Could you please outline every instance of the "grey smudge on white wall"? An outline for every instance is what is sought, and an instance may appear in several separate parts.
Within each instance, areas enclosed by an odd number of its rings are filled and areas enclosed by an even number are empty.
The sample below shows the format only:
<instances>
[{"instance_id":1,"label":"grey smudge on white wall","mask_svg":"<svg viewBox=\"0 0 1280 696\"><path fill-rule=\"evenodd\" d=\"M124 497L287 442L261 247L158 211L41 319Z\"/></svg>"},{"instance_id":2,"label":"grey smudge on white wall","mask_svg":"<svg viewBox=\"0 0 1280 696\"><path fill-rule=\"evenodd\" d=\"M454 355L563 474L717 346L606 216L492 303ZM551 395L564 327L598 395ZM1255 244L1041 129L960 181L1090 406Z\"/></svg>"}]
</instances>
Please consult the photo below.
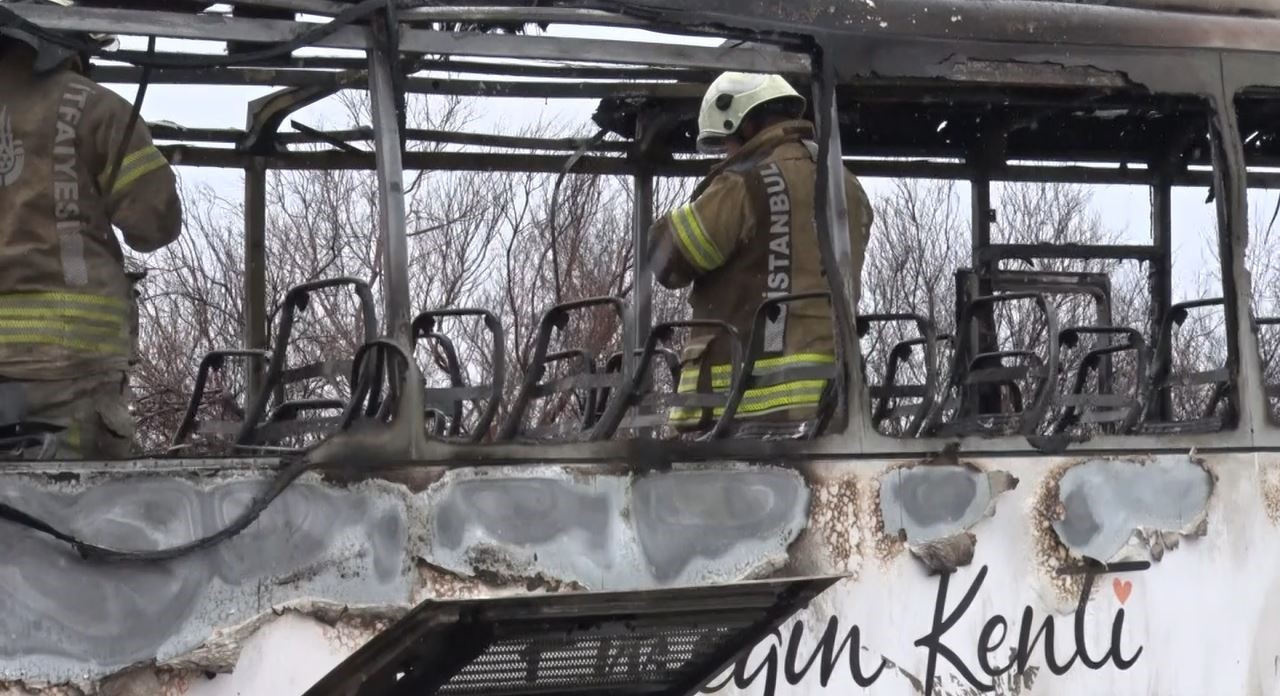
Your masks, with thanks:
<instances>
[{"instance_id":1,"label":"grey smudge on white wall","mask_svg":"<svg viewBox=\"0 0 1280 696\"><path fill-rule=\"evenodd\" d=\"M217 628L239 625L280 604L304 598L320 598L336 605L405 605L412 591L408 574L406 497L393 487L367 484L349 490L299 482L285 491L244 534L220 546L163 564L86 563L67 545L11 524L0 529L0 679L57 682L101 677L138 662L176 657L201 646ZM235 481L204 487L179 479L160 478L119 480L77 490L7 476L0 480L0 499L95 543L121 549L155 549L180 544L216 531L240 512L264 482Z\"/></svg>"},{"instance_id":2,"label":"grey smudge on white wall","mask_svg":"<svg viewBox=\"0 0 1280 696\"><path fill-rule=\"evenodd\" d=\"M784 551L802 527L808 513L808 491L799 475L778 470L727 473L714 471L689 472L679 475L649 476L634 482L631 501L632 519L641 548L659 581L669 581L680 576L691 564L700 559L719 559L731 554L746 542L765 541Z\"/></svg>"},{"instance_id":3,"label":"grey smudge on white wall","mask_svg":"<svg viewBox=\"0 0 1280 696\"><path fill-rule=\"evenodd\" d=\"M734 466L715 469L653 473L633 480L630 476L575 477L558 470L454 471L426 492L430 512L428 562L466 576L488 573L569 581L597 591L724 582L757 576L785 562L787 549L807 523L809 491L802 477L794 471L769 467L750 469Z\"/></svg>"},{"instance_id":4,"label":"grey smudge on white wall","mask_svg":"<svg viewBox=\"0 0 1280 696\"><path fill-rule=\"evenodd\" d=\"M1017 484L1006 472L985 472L962 465L930 465L905 467L894 469L881 478L880 504L886 532L904 531L909 544L938 541L964 532L991 513L997 497Z\"/></svg>"},{"instance_id":5,"label":"grey smudge on white wall","mask_svg":"<svg viewBox=\"0 0 1280 696\"><path fill-rule=\"evenodd\" d=\"M809 495L803 477L791 470L730 464L708 470L663 472L641 477L548 466L453 471L430 490L414 495L400 485L373 482L342 488L309 479L291 486L242 534L215 547L160 565L85 563L67 545L18 526L0 523L0 681L89 683L136 663L177 660L204 646L216 631L244 626L288 603L334 608L407 609L421 582L415 561L420 558L462 575L499 574L516 581L540 576L591 589L633 589L728 582L755 577L785 563L788 547L806 525ZM96 544L136 550L175 546L221 529L244 509L266 481L260 474L227 474L202 483L183 476L117 476L70 485L35 476L0 475L0 499Z\"/></svg>"},{"instance_id":6,"label":"grey smudge on white wall","mask_svg":"<svg viewBox=\"0 0 1280 696\"><path fill-rule=\"evenodd\" d=\"M929 465L902 467L892 470L881 478L880 507L886 533L902 535L914 555L933 572L947 572L972 561L976 539L969 531L979 522L994 513L997 497L1018 485L1016 479L1003 471L987 472L959 464Z\"/></svg>"},{"instance_id":7,"label":"grey smudge on white wall","mask_svg":"<svg viewBox=\"0 0 1280 696\"><path fill-rule=\"evenodd\" d=\"M1137 533L1143 536L1188 535L1198 532L1203 526L1213 488L1213 480L1209 472L1186 456L1162 456L1146 461L1115 459L1093 460L1072 467L1065 472L1059 483L1059 496L1065 510L1064 519L1054 521L1054 528L1060 540L1075 554L1109 563L1119 558Z\"/></svg>"}]
</instances>

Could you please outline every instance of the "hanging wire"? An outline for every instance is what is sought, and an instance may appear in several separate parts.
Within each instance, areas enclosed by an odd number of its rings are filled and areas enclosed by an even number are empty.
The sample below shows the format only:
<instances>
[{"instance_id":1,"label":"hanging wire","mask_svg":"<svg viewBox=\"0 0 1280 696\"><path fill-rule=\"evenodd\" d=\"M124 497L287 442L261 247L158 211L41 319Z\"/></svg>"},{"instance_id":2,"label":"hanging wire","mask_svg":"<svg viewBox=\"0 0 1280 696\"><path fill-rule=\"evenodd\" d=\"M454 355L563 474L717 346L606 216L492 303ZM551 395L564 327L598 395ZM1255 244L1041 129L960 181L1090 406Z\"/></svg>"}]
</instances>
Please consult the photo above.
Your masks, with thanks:
<instances>
[{"instance_id":1,"label":"hanging wire","mask_svg":"<svg viewBox=\"0 0 1280 696\"><path fill-rule=\"evenodd\" d=\"M153 68L148 65L143 67L138 88L132 109L107 177L103 189L103 194L109 197L114 188L120 170L125 157L135 129L140 119L142 107L146 96ZM148 37L147 56L154 56L156 49L156 37Z\"/></svg>"},{"instance_id":2,"label":"hanging wire","mask_svg":"<svg viewBox=\"0 0 1280 696\"><path fill-rule=\"evenodd\" d=\"M602 141L608 132L606 129L601 129L593 136L583 141L579 148L567 159L556 179L550 203L549 222L551 237L551 249L555 303L557 305L562 304L561 277L559 254L559 239L558 220L559 198L564 180L585 154Z\"/></svg>"}]
</instances>

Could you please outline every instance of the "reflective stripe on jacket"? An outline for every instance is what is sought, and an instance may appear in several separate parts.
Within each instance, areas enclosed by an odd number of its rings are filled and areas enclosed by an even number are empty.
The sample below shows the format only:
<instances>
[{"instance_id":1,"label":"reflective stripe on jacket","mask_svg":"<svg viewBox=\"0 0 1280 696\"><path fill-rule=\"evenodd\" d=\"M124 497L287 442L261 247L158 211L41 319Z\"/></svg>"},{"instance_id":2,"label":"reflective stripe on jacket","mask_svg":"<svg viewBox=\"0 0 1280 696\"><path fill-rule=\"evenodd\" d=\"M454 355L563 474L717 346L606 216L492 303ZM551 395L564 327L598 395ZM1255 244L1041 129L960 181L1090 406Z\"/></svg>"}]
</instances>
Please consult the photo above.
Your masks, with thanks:
<instances>
[{"instance_id":1,"label":"reflective stripe on jacket","mask_svg":"<svg viewBox=\"0 0 1280 696\"><path fill-rule=\"evenodd\" d=\"M770 374L784 375L786 369L800 367L820 367L834 365L835 355L802 354L758 361L753 372L759 379L760 386L746 390L735 414L735 418L755 418L795 409L810 409L818 406L826 388L826 380L816 379L768 380ZM714 393L727 394L732 379L732 367L729 363L711 366L711 388ZM676 424L693 424L702 420L705 408L675 408L670 412L669 421ZM695 371L682 374L677 389L678 394L698 394L699 372ZM713 408L712 418L723 416L724 408Z\"/></svg>"},{"instance_id":2,"label":"reflective stripe on jacket","mask_svg":"<svg viewBox=\"0 0 1280 696\"><path fill-rule=\"evenodd\" d=\"M114 298L71 292L0 294L0 348L23 346L50 346L63 348L110 360L128 356L131 348L129 307L126 303Z\"/></svg>"},{"instance_id":3,"label":"reflective stripe on jacket","mask_svg":"<svg viewBox=\"0 0 1280 696\"><path fill-rule=\"evenodd\" d=\"M697 187L694 199L657 220L651 233L654 271L661 284L672 289L693 285L688 299L694 319L717 319L731 324L747 342L756 312L763 300L782 295L830 291L823 272L815 225L816 175L812 123L791 120L768 128L719 165ZM831 365L835 351L830 305L822 299L784 305L776 318L765 323L764 354L754 370L758 378L782 366ZM777 421L809 418L822 397L826 380L805 378L779 382L766 379L745 394L737 415L743 419L783 413ZM730 350L712 329L694 329L681 357L681 393L696 393L700 368L705 360L714 364L712 379L716 392L728 389ZM858 289L872 218L869 200L854 175L846 172L845 183L853 267L845 269ZM704 409L674 409L670 420L682 424L699 419Z\"/></svg>"},{"instance_id":4,"label":"reflective stripe on jacket","mask_svg":"<svg viewBox=\"0 0 1280 696\"><path fill-rule=\"evenodd\" d=\"M119 229L127 246L142 252L154 251L175 240L182 225L175 175L141 122L125 137L132 109L128 101L67 67L37 77L30 71L29 56L12 50L0 57L0 376L15 379L56 380L127 369L130 355L129 320L131 289L123 268L123 253L114 230Z\"/></svg>"}]
</instances>

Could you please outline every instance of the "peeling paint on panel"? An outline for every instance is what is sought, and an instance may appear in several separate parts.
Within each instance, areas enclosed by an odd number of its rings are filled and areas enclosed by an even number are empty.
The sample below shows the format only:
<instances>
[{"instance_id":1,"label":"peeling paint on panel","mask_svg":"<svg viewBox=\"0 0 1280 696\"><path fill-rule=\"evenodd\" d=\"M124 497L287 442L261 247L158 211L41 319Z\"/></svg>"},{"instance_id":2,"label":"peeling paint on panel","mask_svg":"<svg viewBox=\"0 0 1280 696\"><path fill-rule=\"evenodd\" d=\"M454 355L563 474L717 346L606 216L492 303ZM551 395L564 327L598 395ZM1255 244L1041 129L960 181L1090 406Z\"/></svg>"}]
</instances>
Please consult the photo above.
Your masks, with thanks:
<instances>
[{"instance_id":1,"label":"peeling paint on panel","mask_svg":"<svg viewBox=\"0 0 1280 696\"><path fill-rule=\"evenodd\" d=\"M970 531L936 540L922 542L908 546L912 553L932 574L948 573L972 563L976 551L977 537Z\"/></svg>"},{"instance_id":2,"label":"peeling paint on panel","mask_svg":"<svg viewBox=\"0 0 1280 696\"><path fill-rule=\"evenodd\" d=\"M504 577L490 571L480 572L474 577L464 577L420 559L417 565L422 585L414 594L414 604L433 599L469 599L519 595L541 592L551 593L588 591L578 582L549 579L541 575L530 577Z\"/></svg>"},{"instance_id":3,"label":"peeling paint on panel","mask_svg":"<svg viewBox=\"0 0 1280 696\"><path fill-rule=\"evenodd\" d=\"M1027 84L1073 86L1086 85L1102 88L1118 88L1132 85L1132 81L1123 73L1104 70L1088 65L1070 65L1053 62L1032 63L1015 60L989 60L973 59L953 54L941 63L947 69L946 76L958 81L1021 82Z\"/></svg>"},{"instance_id":4,"label":"peeling paint on panel","mask_svg":"<svg viewBox=\"0 0 1280 696\"><path fill-rule=\"evenodd\" d=\"M466 578L444 569L435 566L423 560L418 560L418 569L421 586L414 592L413 604L417 604L430 599L452 600L457 599L469 599L496 595L493 588L478 578Z\"/></svg>"},{"instance_id":5,"label":"peeling paint on panel","mask_svg":"<svg viewBox=\"0 0 1280 696\"><path fill-rule=\"evenodd\" d=\"M873 480L861 502L863 507L863 518L872 520L874 546L873 551L875 558L879 560L882 567L886 566L903 553L906 549L905 533L900 529L890 532L886 525L885 518L881 511L881 496L883 485L883 477L878 477Z\"/></svg>"},{"instance_id":6,"label":"peeling paint on panel","mask_svg":"<svg viewBox=\"0 0 1280 696\"><path fill-rule=\"evenodd\" d=\"M804 576L833 574L840 574L855 579L859 576L865 554L864 547L871 527L863 516L862 502L864 483L852 470L832 470L817 465L807 475L811 491L811 501L808 525L792 548L787 573Z\"/></svg>"},{"instance_id":7,"label":"peeling paint on panel","mask_svg":"<svg viewBox=\"0 0 1280 696\"><path fill-rule=\"evenodd\" d=\"M28 530L6 528L0 541L0 635L24 635L23 642L0 641L0 676L11 679L87 683L144 660L173 661L206 645L204 658L233 665L236 647L228 645L220 656L216 648L220 627L250 625L273 608L309 597L321 597L336 605L407 605L411 586L406 534L409 498L400 487L370 483L343 489L308 481L291 486L244 533L222 545L167 563L102 565L83 561L66 545ZM201 485L177 478L153 478L84 483L45 483L15 476L0 479L0 498L79 536L119 549L151 549L180 544L220 529L243 510L262 483L229 477Z\"/></svg>"},{"instance_id":8,"label":"peeling paint on panel","mask_svg":"<svg viewBox=\"0 0 1280 696\"><path fill-rule=\"evenodd\" d=\"M1145 554L1157 561L1184 536L1204 535L1209 500L1214 488L1213 477L1203 466L1186 456L1159 456L1146 461L1118 459L1097 459L1073 466L1063 473L1058 487L1064 515L1053 523L1055 531L1064 544L1077 555L1103 562L1111 562Z\"/></svg>"},{"instance_id":9,"label":"peeling paint on panel","mask_svg":"<svg viewBox=\"0 0 1280 696\"><path fill-rule=\"evenodd\" d=\"M204 682L210 679L204 672L148 667L143 667L119 674L105 681L99 689L99 696L184 696L189 693L192 684Z\"/></svg>"},{"instance_id":10,"label":"peeling paint on panel","mask_svg":"<svg viewBox=\"0 0 1280 696\"><path fill-rule=\"evenodd\" d=\"M1060 501L1059 481L1072 464L1065 463L1056 466L1042 478L1035 494L1030 521L1036 564L1038 568L1037 579L1046 583L1051 591L1051 603L1058 614L1071 611L1083 590L1084 578L1080 575L1065 575L1058 572L1062 568L1078 564L1079 560L1073 557L1071 552L1060 540L1053 526L1065 517L1065 508Z\"/></svg>"},{"instance_id":11,"label":"peeling paint on panel","mask_svg":"<svg viewBox=\"0 0 1280 696\"><path fill-rule=\"evenodd\" d=\"M28 685L20 681L0 682L0 696L85 696L85 692L77 687L69 685L62 685L43 688Z\"/></svg>"},{"instance_id":12,"label":"peeling paint on panel","mask_svg":"<svg viewBox=\"0 0 1280 696\"><path fill-rule=\"evenodd\" d=\"M0 695L15 689L95 694L103 680L137 667L140 675L121 681L147 692L163 674L202 675L238 669L245 643L292 609L330 626L324 640L347 651L368 638L378 625L426 599L722 583L761 577L782 568L809 515L809 488L801 475L790 469L730 464L633 476L613 466L591 471L550 466L456 471L416 495L402 485L371 480L340 487L310 476L290 487L242 535L209 549L164 564L98 564L81 561L69 547L31 531L6 527L0 541L0 635L24 636L24 641L0 641ZM90 474L73 478L20 474L0 475L0 498L79 536L120 549L153 549L181 544L225 526L243 510L263 484L264 471L222 471L199 479L184 473L150 475Z\"/></svg>"},{"instance_id":13,"label":"peeling paint on panel","mask_svg":"<svg viewBox=\"0 0 1280 696\"><path fill-rule=\"evenodd\" d=\"M637 478L623 475L575 476L555 467L452 472L425 493L429 515L425 561L433 566L467 577L540 578L547 582L571 582L593 590L705 584L759 577L787 563L787 549L806 526L810 494L803 478L792 469L727 466L653 473Z\"/></svg>"},{"instance_id":14,"label":"peeling paint on panel","mask_svg":"<svg viewBox=\"0 0 1280 696\"><path fill-rule=\"evenodd\" d=\"M976 537L969 532L978 522L994 514L996 498L1017 486L1017 480L1004 471L986 472L960 464L902 466L892 470L881 477L880 505L886 531L902 534L911 552L933 572L947 572L972 562Z\"/></svg>"}]
</instances>

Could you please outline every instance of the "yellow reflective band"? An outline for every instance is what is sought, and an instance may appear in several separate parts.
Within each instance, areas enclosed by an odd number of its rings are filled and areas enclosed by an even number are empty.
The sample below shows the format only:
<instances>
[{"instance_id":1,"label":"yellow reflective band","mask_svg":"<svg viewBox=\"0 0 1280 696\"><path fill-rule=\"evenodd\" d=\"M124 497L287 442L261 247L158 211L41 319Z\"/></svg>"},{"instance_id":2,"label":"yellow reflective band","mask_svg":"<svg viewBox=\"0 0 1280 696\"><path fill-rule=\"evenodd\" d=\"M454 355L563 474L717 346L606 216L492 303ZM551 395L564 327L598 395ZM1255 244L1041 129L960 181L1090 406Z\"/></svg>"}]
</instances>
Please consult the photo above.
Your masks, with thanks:
<instances>
[{"instance_id":1,"label":"yellow reflective band","mask_svg":"<svg viewBox=\"0 0 1280 696\"><path fill-rule=\"evenodd\" d=\"M670 215L677 239L685 255L699 270L710 271L724 264L723 257L707 237L696 212L690 204L676 209Z\"/></svg>"},{"instance_id":2,"label":"yellow reflective band","mask_svg":"<svg viewBox=\"0 0 1280 696\"><path fill-rule=\"evenodd\" d=\"M794 355L764 359L756 361L754 371L756 375L766 374L770 371L789 367L830 365L835 363L835 356L827 354L802 353ZM732 364L723 364L711 366L712 389L728 389L732 380ZM697 392L698 369L690 372L682 372L678 389L679 393Z\"/></svg>"},{"instance_id":3,"label":"yellow reflective band","mask_svg":"<svg viewBox=\"0 0 1280 696\"><path fill-rule=\"evenodd\" d=\"M679 244L685 257L698 269L704 271L710 270L709 262L705 260L700 249L692 239L691 232L687 230L686 223L680 214L680 208L671 213L670 218L676 234L676 240Z\"/></svg>"},{"instance_id":4,"label":"yellow reflective band","mask_svg":"<svg viewBox=\"0 0 1280 696\"><path fill-rule=\"evenodd\" d=\"M0 295L0 345L35 345L56 346L72 350L107 356L127 355L131 347L128 331L128 303L113 297L85 293L63 292L34 292Z\"/></svg>"},{"instance_id":5,"label":"yellow reflective band","mask_svg":"<svg viewBox=\"0 0 1280 696\"><path fill-rule=\"evenodd\" d=\"M81 437L79 425L73 421L63 433L64 445L74 452L79 454L81 449Z\"/></svg>"},{"instance_id":6,"label":"yellow reflective band","mask_svg":"<svg viewBox=\"0 0 1280 696\"><path fill-rule=\"evenodd\" d=\"M120 167L115 184L109 194L114 196L131 185L143 176L168 165L167 161L164 156L155 146L151 145L134 152L124 158ZM104 186L108 183L104 180L100 182L100 186Z\"/></svg>"},{"instance_id":7,"label":"yellow reflective band","mask_svg":"<svg viewBox=\"0 0 1280 696\"><path fill-rule=\"evenodd\" d=\"M114 336L118 337L124 335L121 326L105 326L59 321L55 319L13 319L0 317L0 331L40 331L66 335L73 335L80 334L90 338L96 336Z\"/></svg>"},{"instance_id":8,"label":"yellow reflective band","mask_svg":"<svg viewBox=\"0 0 1280 696\"><path fill-rule=\"evenodd\" d=\"M104 355L114 356L127 354L128 346L125 342L115 343L107 343L70 337L39 334L8 334L0 333L0 344L23 344L50 345Z\"/></svg>"},{"instance_id":9,"label":"yellow reflective band","mask_svg":"<svg viewBox=\"0 0 1280 696\"><path fill-rule=\"evenodd\" d=\"M758 414L764 411L803 406L818 405L826 388L826 380L805 380L771 387L758 393L754 390L748 391L738 410L745 415ZM785 387L785 389L773 391L776 387Z\"/></svg>"},{"instance_id":10,"label":"yellow reflective band","mask_svg":"<svg viewBox=\"0 0 1280 696\"><path fill-rule=\"evenodd\" d=\"M74 305L76 304L112 308L127 312L129 307L128 303L124 300L114 297L82 293L60 292L33 292L0 295L0 307L34 307L42 303Z\"/></svg>"},{"instance_id":11,"label":"yellow reflective band","mask_svg":"<svg viewBox=\"0 0 1280 696\"><path fill-rule=\"evenodd\" d=\"M718 248L708 235L697 211L693 204L688 204L681 208L692 231L695 238L702 247L708 259L715 269L724 264L724 259Z\"/></svg>"},{"instance_id":12,"label":"yellow reflective band","mask_svg":"<svg viewBox=\"0 0 1280 696\"><path fill-rule=\"evenodd\" d=\"M127 322L128 318L124 316L90 309L81 309L69 307L36 308L11 308L0 305L0 319L13 318L48 318L51 314L60 317L86 320L112 324L118 327Z\"/></svg>"},{"instance_id":13,"label":"yellow reflective band","mask_svg":"<svg viewBox=\"0 0 1280 696\"><path fill-rule=\"evenodd\" d=\"M783 410L819 405L827 384L827 380L799 380L757 389L748 390L739 405L736 416L746 418L764 415ZM669 420L673 422L682 422L700 420L704 408L677 408L670 411ZM724 409L720 407L713 409L713 416L718 417L724 413Z\"/></svg>"}]
</instances>

